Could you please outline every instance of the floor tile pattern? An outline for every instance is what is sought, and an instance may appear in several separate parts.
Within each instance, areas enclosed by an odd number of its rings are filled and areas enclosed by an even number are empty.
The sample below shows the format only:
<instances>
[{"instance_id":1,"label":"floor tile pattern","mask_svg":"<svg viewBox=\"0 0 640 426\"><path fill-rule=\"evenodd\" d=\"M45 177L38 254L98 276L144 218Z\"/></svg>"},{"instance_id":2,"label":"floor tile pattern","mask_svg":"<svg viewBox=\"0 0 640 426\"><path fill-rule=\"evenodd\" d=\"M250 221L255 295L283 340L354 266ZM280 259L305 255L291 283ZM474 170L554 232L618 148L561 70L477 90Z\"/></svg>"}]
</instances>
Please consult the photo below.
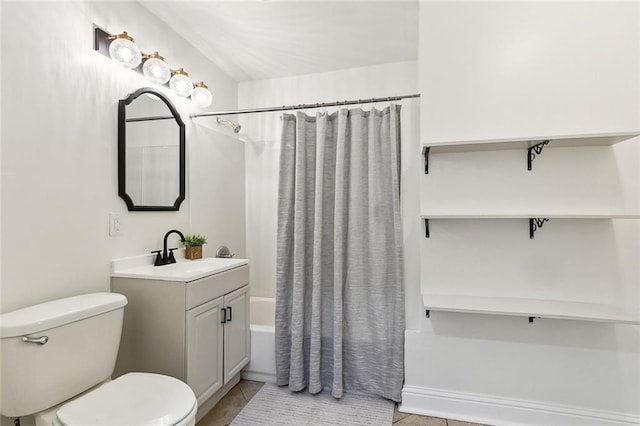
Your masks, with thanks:
<instances>
[{"instance_id":1,"label":"floor tile pattern","mask_svg":"<svg viewBox=\"0 0 640 426\"><path fill-rule=\"evenodd\" d=\"M241 380L209 413L198 422L197 426L225 426L229 425L251 398L259 391L263 384L260 382ZM465 422L454 420L409 414L400 412L396 409L394 412L393 422L393 426L482 426L474 423Z\"/></svg>"}]
</instances>

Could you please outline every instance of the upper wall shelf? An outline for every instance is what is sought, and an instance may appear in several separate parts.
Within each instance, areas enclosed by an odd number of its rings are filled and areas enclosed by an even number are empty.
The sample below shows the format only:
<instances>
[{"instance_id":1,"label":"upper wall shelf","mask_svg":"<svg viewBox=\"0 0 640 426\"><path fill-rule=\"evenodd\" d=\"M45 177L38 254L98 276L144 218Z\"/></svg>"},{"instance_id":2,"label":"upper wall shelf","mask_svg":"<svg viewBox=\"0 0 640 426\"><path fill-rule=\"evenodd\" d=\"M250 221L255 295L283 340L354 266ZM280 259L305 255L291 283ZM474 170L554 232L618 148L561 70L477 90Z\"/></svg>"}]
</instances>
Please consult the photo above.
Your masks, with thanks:
<instances>
[{"instance_id":1,"label":"upper wall shelf","mask_svg":"<svg viewBox=\"0 0 640 426\"><path fill-rule=\"evenodd\" d=\"M522 298L490 297L484 297L460 295L422 294L423 302L428 318L430 310L483 314L504 315L529 317L530 323L535 318L545 318L579 320L633 324L640 324L640 313L629 311L615 305L565 301L528 299Z\"/></svg>"},{"instance_id":2,"label":"upper wall shelf","mask_svg":"<svg viewBox=\"0 0 640 426\"><path fill-rule=\"evenodd\" d=\"M640 214L604 213L581 213L577 212L573 213L556 213L536 211L517 213L493 213L489 212L441 213L424 211L420 214L422 219L527 219L533 217L543 217L551 219L640 219Z\"/></svg>"},{"instance_id":3,"label":"upper wall shelf","mask_svg":"<svg viewBox=\"0 0 640 426\"><path fill-rule=\"evenodd\" d=\"M640 135L640 131L633 132L611 133L581 135L548 136L525 138L464 141L438 142L424 143L422 149L422 154L425 159L425 174L429 173L429 154L501 150L527 149L527 158L528 170L532 170L532 163L536 156L540 154L545 146L552 147L570 147L603 146L611 145L631 139Z\"/></svg>"}]
</instances>

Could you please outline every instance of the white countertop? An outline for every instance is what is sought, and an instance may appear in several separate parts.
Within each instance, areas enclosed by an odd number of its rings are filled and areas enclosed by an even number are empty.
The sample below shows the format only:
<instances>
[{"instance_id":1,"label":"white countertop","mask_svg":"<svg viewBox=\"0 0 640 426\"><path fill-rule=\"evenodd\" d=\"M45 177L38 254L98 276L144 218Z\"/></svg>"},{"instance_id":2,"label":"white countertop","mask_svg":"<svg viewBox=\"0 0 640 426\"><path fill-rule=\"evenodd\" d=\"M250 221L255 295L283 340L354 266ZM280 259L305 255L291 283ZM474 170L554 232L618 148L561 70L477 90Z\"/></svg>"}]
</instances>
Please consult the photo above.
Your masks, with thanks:
<instances>
[{"instance_id":1,"label":"white countertop","mask_svg":"<svg viewBox=\"0 0 640 426\"><path fill-rule=\"evenodd\" d=\"M194 260L188 260L183 258L182 253L177 253L176 259L176 263L160 266L153 266L155 255L145 255L111 260L111 276L118 278L127 278L146 279L170 281L182 281L187 282L192 281L242 266L249 263L247 259L225 258L206 258Z\"/></svg>"}]
</instances>

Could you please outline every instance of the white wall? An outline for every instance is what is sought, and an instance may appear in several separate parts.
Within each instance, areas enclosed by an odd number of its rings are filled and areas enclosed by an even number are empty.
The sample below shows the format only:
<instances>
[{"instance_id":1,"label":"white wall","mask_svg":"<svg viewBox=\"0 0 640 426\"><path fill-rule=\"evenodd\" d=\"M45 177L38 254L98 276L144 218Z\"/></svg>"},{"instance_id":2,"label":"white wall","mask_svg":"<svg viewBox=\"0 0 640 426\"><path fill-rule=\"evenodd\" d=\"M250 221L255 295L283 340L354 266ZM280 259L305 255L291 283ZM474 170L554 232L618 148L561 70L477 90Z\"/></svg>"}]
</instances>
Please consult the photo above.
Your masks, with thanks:
<instances>
[{"instance_id":1,"label":"white wall","mask_svg":"<svg viewBox=\"0 0 640 426\"><path fill-rule=\"evenodd\" d=\"M640 71L638 45L638 18L635 2L533 2L425 2L421 4L420 39L420 81L425 94L422 127L425 136L429 141L513 137L518 135L563 134L614 131L637 124L638 97L636 92Z\"/></svg>"},{"instance_id":2,"label":"white wall","mask_svg":"<svg viewBox=\"0 0 640 426\"><path fill-rule=\"evenodd\" d=\"M120 67L109 59L93 51L93 23L112 33L128 30L144 52L158 50L173 68L184 67L194 79L206 81L214 94L214 103L207 109L235 109L237 101L237 84L139 4L134 2L2 2L2 282L0 311L5 312L29 305L61 297L109 289L110 259L142 254L162 247L162 237L170 229L207 235L210 239L205 254L210 256L222 242L234 247L243 255L244 241L244 216L243 147L230 141L227 135L187 118L195 110L190 101L178 98L162 88L179 110L187 126L187 198L178 212L128 212L124 203L117 195L117 102L140 87L151 85L141 75ZM110 212L122 213L125 236L109 237L108 216ZM222 186L214 177L223 172L234 185L233 192Z\"/></svg>"},{"instance_id":3,"label":"white wall","mask_svg":"<svg viewBox=\"0 0 640 426\"><path fill-rule=\"evenodd\" d=\"M252 263L252 276L251 289L252 295L275 297L276 245L278 170L281 130L281 112L239 116L238 120L242 123L246 150L246 166L247 254ZM417 70L415 61L390 64L284 78L240 83L238 90L239 108L247 108L360 99L417 93ZM420 157L415 155L419 141L418 129L419 101L414 99L402 100L402 187L403 217L418 217L418 204L417 193L420 162ZM405 260L405 275L408 309L413 309L414 313L411 317L415 322L419 311L417 250L418 246L417 231L420 223L404 221L409 225L404 228ZM384 108L386 104L376 104L376 108ZM315 114L315 110L308 110L307 114ZM363 105L366 110L371 105ZM337 108L329 108L330 113Z\"/></svg>"},{"instance_id":4,"label":"white wall","mask_svg":"<svg viewBox=\"0 0 640 426\"><path fill-rule=\"evenodd\" d=\"M203 257L214 257L219 246L226 245L236 258L246 258L245 217L245 174L244 145L228 127L218 125L213 117L194 118L190 140L191 151L188 156L192 171L189 175L189 192L191 196L190 206L191 228L194 233L207 236L208 242L203 248ZM255 277L253 263L251 269L251 280ZM215 106L215 110L223 109Z\"/></svg>"},{"instance_id":5,"label":"white wall","mask_svg":"<svg viewBox=\"0 0 640 426\"><path fill-rule=\"evenodd\" d=\"M632 131L640 130L640 22L637 3L573 2L422 2L420 13L420 44L421 136L426 142ZM541 319L529 325L526 318L434 312L428 320L422 312L419 326L406 332L406 384L403 394L403 410L493 424L640 424L640 326ZM636 312L640 305L640 227L636 221L551 221L538 231L534 240L529 240L527 221L431 221L431 238L420 240L421 289L431 292L619 303ZM613 147L545 148L528 173L525 152L511 151L431 155L429 176L422 174L419 194L424 208L455 211L490 209L500 213L518 209L593 211L616 210L639 214L640 141L636 139Z\"/></svg>"}]
</instances>

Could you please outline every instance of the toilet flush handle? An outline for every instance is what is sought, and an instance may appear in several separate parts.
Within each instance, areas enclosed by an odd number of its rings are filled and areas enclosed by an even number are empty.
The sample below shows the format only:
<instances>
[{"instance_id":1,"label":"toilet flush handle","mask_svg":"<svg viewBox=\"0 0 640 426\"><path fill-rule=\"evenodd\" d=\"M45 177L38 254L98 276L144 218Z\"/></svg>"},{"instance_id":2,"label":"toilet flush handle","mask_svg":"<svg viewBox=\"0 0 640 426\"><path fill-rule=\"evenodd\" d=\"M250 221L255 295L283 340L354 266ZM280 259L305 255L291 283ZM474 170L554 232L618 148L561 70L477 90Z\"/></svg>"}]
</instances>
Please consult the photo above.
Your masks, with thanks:
<instances>
[{"instance_id":1,"label":"toilet flush handle","mask_svg":"<svg viewBox=\"0 0 640 426\"><path fill-rule=\"evenodd\" d=\"M46 344L48 341L48 336L44 336L36 338L29 337L25 336L23 336L21 341L28 343L36 343L42 345Z\"/></svg>"}]
</instances>

